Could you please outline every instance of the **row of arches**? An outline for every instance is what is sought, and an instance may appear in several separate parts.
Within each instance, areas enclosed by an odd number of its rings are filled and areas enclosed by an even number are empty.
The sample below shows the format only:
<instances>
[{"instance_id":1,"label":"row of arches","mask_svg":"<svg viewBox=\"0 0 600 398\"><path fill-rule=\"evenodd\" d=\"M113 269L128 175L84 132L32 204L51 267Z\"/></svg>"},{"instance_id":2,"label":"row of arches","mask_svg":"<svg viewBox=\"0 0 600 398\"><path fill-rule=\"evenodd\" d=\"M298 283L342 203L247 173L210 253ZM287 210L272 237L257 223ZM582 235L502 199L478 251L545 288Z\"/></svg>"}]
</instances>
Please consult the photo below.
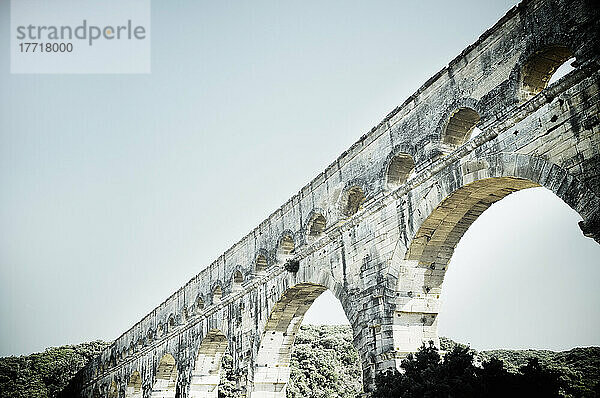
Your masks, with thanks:
<instances>
[{"instance_id":1,"label":"row of arches","mask_svg":"<svg viewBox=\"0 0 600 398\"><path fill-rule=\"evenodd\" d=\"M208 331L197 347L191 369L185 371L185 366L179 367L174 356L169 353L164 354L157 363L152 379L144 383L140 370L136 370L120 384L114 379L110 382L107 398L119 398L124 391L124 398L174 398L182 394L182 388L186 389L188 398L217 398L222 375L223 359L229 349L229 340L221 330L214 328ZM328 287L318 284L302 282L288 288L277 301L267 319L253 367L254 371L251 390L260 396L285 396L286 386L289 380L292 347L306 311L312 304ZM182 371L191 372L184 378L190 382L184 387L178 383Z\"/></svg>"},{"instance_id":2,"label":"row of arches","mask_svg":"<svg viewBox=\"0 0 600 398\"><path fill-rule=\"evenodd\" d=\"M212 287L208 295L199 294L197 298L191 306L182 310L178 317L174 314L169 315L166 323L159 323L153 330L149 330L146 335L139 338L137 343L133 343L127 348L118 353L111 356L107 363L100 364L95 371L96 375L111 367L115 367L117 362L151 344L153 340L160 339L179 325L185 324L192 317L199 315L211 305L219 305L227 293L220 282L216 282ZM232 277L230 294L243 290L243 283L249 278L265 274L267 268L275 263L283 263L294 256L296 248L296 243L293 233L289 231L283 233L279 241L274 260L265 249L260 249L254 260L254 273L245 276L241 269L237 269ZM325 217L319 212L313 212L306 226L307 235L309 239L316 239L324 232L327 225Z\"/></svg>"},{"instance_id":3,"label":"row of arches","mask_svg":"<svg viewBox=\"0 0 600 398\"><path fill-rule=\"evenodd\" d=\"M525 102L539 94L551 83L574 69L572 65L574 59L573 52L565 46L559 45L551 45L546 47L530 56L521 69L520 79L519 102ZM441 127L440 138L441 144L451 150L463 144L481 132L478 126L482 118L479 112L475 110L473 105L468 106L458 106L451 112ZM396 189L407 181L415 169L415 161L409 151L396 153L387 163L385 173L387 189ZM347 213L351 213L354 208L349 206Z\"/></svg>"},{"instance_id":4,"label":"row of arches","mask_svg":"<svg viewBox=\"0 0 600 398\"><path fill-rule=\"evenodd\" d=\"M537 52L524 64L521 74L521 100L525 101L540 93L549 83L555 71L573 57L572 51L563 46L549 46ZM123 358L169 332L179 324L186 323L189 317L202 312L206 306L204 297L213 305L221 303L225 293L221 283L216 283L208 296L198 296L192 308L183 310L178 319L171 314L165 324L158 324L155 331L151 331L143 338L115 357L111 358L109 365L114 366L119 358ZM460 146L478 132L478 125L481 119L480 113L470 107L458 107L450 115L444 126L441 136L441 142L451 147ZM256 255L252 274L246 275L239 269L235 271L231 283L231 293L243 290L243 283L251 276L264 274L269 266L277 262L284 262L294 256L296 248L296 241L292 232L285 232L279 239L274 260L264 248ZM388 189L395 189L405 184L415 171L415 161L411 154L404 152L396 152L385 165L385 182ZM352 184L345 189L341 197L340 209L343 216L350 217L357 213L366 201L366 188L359 184ZM305 226L304 233L307 242L318 239L327 228L327 220L321 212L313 212ZM423 253L410 252L410 258L418 257L421 262L430 260L431 254L427 248ZM439 260L430 261L434 263Z\"/></svg>"}]
</instances>

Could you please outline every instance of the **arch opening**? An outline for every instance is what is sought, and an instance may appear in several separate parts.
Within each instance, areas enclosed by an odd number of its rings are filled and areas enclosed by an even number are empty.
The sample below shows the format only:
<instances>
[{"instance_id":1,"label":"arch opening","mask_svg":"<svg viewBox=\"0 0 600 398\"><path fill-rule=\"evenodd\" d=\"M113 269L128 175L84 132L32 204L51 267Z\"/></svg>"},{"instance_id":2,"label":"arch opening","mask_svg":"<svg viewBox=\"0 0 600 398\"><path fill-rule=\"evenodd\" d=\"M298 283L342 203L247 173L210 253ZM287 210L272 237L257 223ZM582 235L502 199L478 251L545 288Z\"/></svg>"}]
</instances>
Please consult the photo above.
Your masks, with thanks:
<instances>
[{"instance_id":1,"label":"arch opening","mask_svg":"<svg viewBox=\"0 0 600 398\"><path fill-rule=\"evenodd\" d=\"M151 394L151 398L175 398L176 394L176 387L178 372L175 359L171 354L165 354L161 359L157 367L153 385Z\"/></svg>"},{"instance_id":2,"label":"arch opening","mask_svg":"<svg viewBox=\"0 0 600 398\"><path fill-rule=\"evenodd\" d=\"M493 204L514 192L539 186L539 184L526 179L511 177L497 177L479 180L461 187L443 200L423 222L416 233L407 251L400 271L402 276L398 278L396 312L394 316L394 335L395 349L400 357L417 350L424 341L433 340L439 347L439 339L437 333L437 321L440 303L441 288L448 264L457 244L472 223Z\"/></svg>"},{"instance_id":3,"label":"arch opening","mask_svg":"<svg viewBox=\"0 0 600 398\"><path fill-rule=\"evenodd\" d=\"M455 146L460 146L470 138L472 133L480 119L479 114L474 110L467 107L456 109L450 117L442 135L442 139L443 143Z\"/></svg>"},{"instance_id":4,"label":"arch opening","mask_svg":"<svg viewBox=\"0 0 600 398\"><path fill-rule=\"evenodd\" d=\"M414 171L415 165L413 158L409 154L401 153L395 156L394 156L388 167L387 174L387 183L389 188L396 188L400 186L406 182L413 171Z\"/></svg>"},{"instance_id":5,"label":"arch opening","mask_svg":"<svg viewBox=\"0 0 600 398\"><path fill-rule=\"evenodd\" d=\"M234 292L242 290L242 284L244 281L244 277L242 273L238 270L239 271L236 271L233 277L232 290Z\"/></svg>"},{"instance_id":6,"label":"arch opening","mask_svg":"<svg viewBox=\"0 0 600 398\"><path fill-rule=\"evenodd\" d=\"M201 296L198 296L195 303L196 309L196 313L199 313L204 310L205 306L204 300L203 300Z\"/></svg>"},{"instance_id":7,"label":"arch opening","mask_svg":"<svg viewBox=\"0 0 600 398\"><path fill-rule=\"evenodd\" d=\"M315 238L321 235L324 231L326 227L326 219L322 214L318 213L313 215L308 225L308 236L311 238Z\"/></svg>"},{"instance_id":8,"label":"arch opening","mask_svg":"<svg viewBox=\"0 0 600 398\"><path fill-rule=\"evenodd\" d=\"M287 289L272 309L264 329L258 353L254 362L251 398L285 398L291 373L292 355L295 341L307 311L318 297L328 289L324 286L310 283L300 283ZM356 355L356 375L352 378L358 382L355 387L358 393L362 391L362 380L357 351L352 346L352 349ZM307 391L301 391L302 385L293 387L299 390L295 392L301 395ZM310 347L309 353L315 349ZM327 344L332 344L329 340Z\"/></svg>"},{"instance_id":9,"label":"arch opening","mask_svg":"<svg viewBox=\"0 0 600 398\"><path fill-rule=\"evenodd\" d=\"M217 285L213 290L212 301L213 304L218 304L221 302L223 294L221 286Z\"/></svg>"},{"instance_id":10,"label":"arch opening","mask_svg":"<svg viewBox=\"0 0 600 398\"><path fill-rule=\"evenodd\" d=\"M600 319L594 315L600 295L594 285L600 274L597 260L600 256L600 245L582 236L577 224L581 216L549 189L533 188L512 194L490 209L473 223L459 242L448 265L448 272L443 278L443 309L439 317L439 334L469 342L477 351L500 347L523 347L561 351L570 349L575 345L598 345L598 336L593 329ZM583 318L591 328L571 328ZM564 295L554 293L569 291L567 301ZM555 314L560 314L560 322L556 322ZM476 295L478 299L468 304L471 298ZM478 315L483 313L487 315L482 318Z\"/></svg>"},{"instance_id":11,"label":"arch opening","mask_svg":"<svg viewBox=\"0 0 600 398\"><path fill-rule=\"evenodd\" d=\"M359 211L362 205L366 199L364 192L361 187L357 186L353 186L347 191L344 203L343 214L349 217L353 215Z\"/></svg>"},{"instance_id":12,"label":"arch opening","mask_svg":"<svg viewBox=\"0 0 600 398\"><path fill-rule=\"evenodd\" d=\"M228 348L228 342L226 337L219 329L213 329L209 331L200 344L196 357L194 367L191 378L188 397L193 398L218 398L219 386L221 374L222 360Z\"/></svg>"},{"instance_id":13,"label":"arch opening","mask_svg":"<svg viewBox=\"0 0 600 398\"><path fill-rule=\"evenodd\" d=\"M169 333L173 331L176 325L176 321L174 316L171 314L168 319L167 324L167 333Z\"/></svg>"},{"instance_id":14,"label":"arch opening","mask_svg":"<svg viewBox=\"0 0 600 398\"><path fill-rule=\"evenodd\" d=\"M140 374L138 371L134 371L130 376L129 381L127 385L125 394L125 398L143 398L142 383L142 379Z\"/></svg>"},{"instance_id":15,"label":"arch opening","mask_svg":"<svg viewBox=\"0 0 600 398\"><path fill-rule=\"evenodd\" d=\"M278 250L278 254L279 260L285 261L285 260L293 255L295 251L295 243L292 236L286 233L280 240Z\"/></svg>"},{"instance_id":16,"label":"arch opening","mask_svg":"<svg viewBox=\"0 0 600 398\"><path fill-rule=\"evenodd\" d=\"M264 255L260 254L256 257L255 266L255 272L259 274L261 274L265 272L268 266L267 258Z\"/></svg>"},{"instance_id":17,"label":"arch opening","mask_svg":"<svg viewBox=\"0 0 600 398\"><path fill-rule=\"evenodd\" d=\"M531 56L524 66L522 70L521 100L526 101L534 97L547 87L554 73L568 60L574 57L571 50L564 46L556 45L554 46L549 46Z\"/></svg>"}]
</instances>

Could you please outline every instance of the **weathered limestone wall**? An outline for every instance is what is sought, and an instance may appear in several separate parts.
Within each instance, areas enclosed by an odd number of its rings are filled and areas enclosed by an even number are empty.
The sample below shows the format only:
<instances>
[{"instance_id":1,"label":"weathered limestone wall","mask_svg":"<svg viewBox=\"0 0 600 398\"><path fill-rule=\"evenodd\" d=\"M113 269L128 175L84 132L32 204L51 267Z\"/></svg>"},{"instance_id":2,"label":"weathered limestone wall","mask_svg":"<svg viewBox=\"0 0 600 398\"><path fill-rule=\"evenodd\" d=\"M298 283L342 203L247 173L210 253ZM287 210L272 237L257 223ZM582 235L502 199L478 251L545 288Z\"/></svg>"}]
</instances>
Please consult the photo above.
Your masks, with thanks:
<instances>
[{"instance_id":1,"label":"weathered limestone wall","mask_svg":"<svg viewBox=\"0 0 600 398\"><path fill-rule=\"evenodd\" d=\"M437 341L437 318L443 278L454 248L470 224L489 206L513 191L539 185L551 190L582 215L582 232L600 242L600 121L598 117L600 11L587 1L535 0L522 2L355 144L261 224L120 337L77 375L66 392L82 396L155 397L215 397L221 356L228 346L247 397L283 397L289 374L289 358L295 334L306 310L320 293L329 288L341 302L353 329L355 346L360 352L366 389L370 387L375 373L392 366L427 339ZM571 54L577 69L540 93L552 71ZM290 259L298 262L298 272L287 271L283 264ZM483 133L469 139L474 122Z\"/></svg>"}]
</instances>

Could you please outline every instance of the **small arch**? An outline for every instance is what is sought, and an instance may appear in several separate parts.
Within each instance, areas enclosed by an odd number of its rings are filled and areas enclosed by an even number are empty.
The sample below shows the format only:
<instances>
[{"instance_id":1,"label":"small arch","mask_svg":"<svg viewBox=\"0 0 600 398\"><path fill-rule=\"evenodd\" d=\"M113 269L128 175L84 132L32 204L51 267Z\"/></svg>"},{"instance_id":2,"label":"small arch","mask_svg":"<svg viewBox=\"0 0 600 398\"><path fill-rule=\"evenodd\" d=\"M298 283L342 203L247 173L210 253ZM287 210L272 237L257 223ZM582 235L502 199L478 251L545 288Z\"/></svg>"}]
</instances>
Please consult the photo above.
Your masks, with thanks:
<instances>
[{"instance_id":1,"label":"small arch","mask_svg":"<svg viewBox=\"0 0 600 398\"><path fill-rule=\"evenodd\" d=\"M560 45L552 45L534 53L527 61L523 67L521 76L521 100L526 101L538 94L547 86L552 76L557 69L568 60L573 57L572 51L567 47Z\"/></svg>"},{"instance_id":2,"label":"small arch","mask_svg":"<svg viewBox=\"0 0 600 398\"><path fill-rule=\"evenodd\" d=\"M258 254L256 257L255 264L255 272L261 274L259 273L264 273L268 266L268 263L266 255L262 254Z\"/></svg>"},{"instance_id":3,"label":"small arch","mask_svg":"<svg viewBox=\"0 0 600 398\"><path fill-rule=\"evenodd\" d=\"M170 332L175 328L176 324L175 318L173 314L170 314L167 323L167 332Z\"/></svg>"},{"instance_id":4,"label":"small arch","mask_svg":"<svg viewBox=\"0 0 600 398\"><path fill-rule=\"evenodd\" d=\"M362 188L358 186L353 186L348 189L345 195L345 199L343 203L343 214L349 217L353 215L359 211L362 205L366 199L364 192Z\"/></svg>"},{"instance_id":5,"label":"small arch","mask_svg":"<svg viewBox=\"0 0 600 398\"><path fill-rule=\"evenodd\" d=\"M240 284L244 282L244 277L242 273L239 270L235 272L234 279L234 283Z\"/></svg>"},{"instance_id":6,"label":"small arch","mask_svg":"<svg viewBox=\"0 0 600 398\"><path fill-rule=\"evenodd\" d=\"M281 238L279 242L278 251L278 256L280 260L284 260L294 254L295 250L295 243L292 235L286 232Z\"/></svg>"},{"instance_id":7,"label":"small arch","mask_svg":"<svg viewBox=\"0 0 600 398\"><path fill-rule=\"evenodd\" d=\"M131 375L128 382L125 393L125 398L143 398L142 383L142 379L140 374L138 371L134 371Z\"/></svg>"},{"instance_id":8,"label":"small arch","mask_svg":"<svg viewBox=\"0 0 600 398\"><path fill-rule=\"evenodd\" d=\"M415 168L415 163L411 155L404 153L399 153L393 157L388 167L386 175L387 179L387 183L388 187L392 188L396 188L405 183Z\"/></svg>"},{"instance_id":9,"label":"small arch","mask_svg":"<svg viewBox=\"0 0 600 398\"><path fill-rule=\"evenodd\" d=\"M212 302L213 304L217 304L221 302L222 296L223 294L222 289L220 285L216 285L216 286L213 290Z\"/></svg>"},{"instance_id":10,"label":"small arch","mask_svg":"<svg viewBox=\"0 0 600 398\"><path fill-rule=\"evenodd\" d=\"M189 390L189 398L200 398L217 397L220 378L220 374L222 359L228 347L228 342L226 337L219 329L212 329L206 335L199 346L195 361L194 369L192 373Z\"/></svg>"},{"instance_id":11,"label":"small arch","mask_svg":"<svg viewBox=\"0 0 600 398\"><path fill-rule=\"evenodd\" d=\"M196 300L195 305L196 308L195 309L197 313L198 313L204 310L205 305L204 301L200 295L199 295Z\"/></svg>"},{"instance_id":12,"label":"small arch","mask_svg":"<svg viewBox=\"0 0 600 398\"><path fill-rule=\"evenodd\" d=\"M453 112L448 121L442 135L442 143L457 146L461 145L469 139L473 130L476 126L480 119L479 114L471 108L467 107L462 107Z\"/></svg>"},{"instance_id":13,"label":"small arch","mask_svg":"<svg viewBox=\"0 0 600 398\"><path fill-rule=\"evenodd\" d=\"M232 287L232 291L238 291L242 290L242 284L244 281L244 277L240 270L236 270L235 274L234 272Z\"/></svg>"},{"instance_id":14,"label":"small arch","mask_svg":"<svg viewBox=\"0 0 600 398\"><path fill-rule=\"evenodd\" d=\"M165 354L161 359L157 367L151 394L151 398L175 398L176 392L176 386L178 373L175 358L170 354Z\"/></svg>"},{"instance_id":15,"label":"small arch","mask_svg":"<svg viewBox=\"0 0 600 398\"><path fill-rule=\"evenodd\" d=\"M318 213L314 213L310 219L307 230L309 237L315 238L321 235L324 231L326 227L326 219L322 214Z\"/></svg>"}]
</instances>

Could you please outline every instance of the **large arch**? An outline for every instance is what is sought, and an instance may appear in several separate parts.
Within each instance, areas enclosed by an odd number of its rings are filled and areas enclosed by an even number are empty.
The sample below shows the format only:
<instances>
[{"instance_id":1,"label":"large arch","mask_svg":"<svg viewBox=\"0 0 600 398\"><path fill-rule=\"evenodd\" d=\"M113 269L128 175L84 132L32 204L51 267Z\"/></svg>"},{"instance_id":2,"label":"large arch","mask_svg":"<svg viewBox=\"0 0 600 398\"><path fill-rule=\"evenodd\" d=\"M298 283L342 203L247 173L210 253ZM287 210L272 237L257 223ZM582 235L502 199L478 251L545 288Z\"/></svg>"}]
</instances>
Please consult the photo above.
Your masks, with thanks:
<instances>
[{"instance_id":1,"label":"large arch","mask_svg":"<svg viewBox=\"0 0 600 398\"><path fill-rule=\"evenodd\" d=\"M175 398L176 394L176 386L178 374L177 366L174 357L170 354L165 354L160 360L157 366L152 391L150 397L153 398Z\"/></svg>"},{"instance_id":2,"label":"large arch","mask_svg":"<svg viewBox=\"0 0 600 398\"><path fill-rule=\"evenodd\" d=\"M212 329L206 335L200 344L196 357L190 383L189 394L189 398L217 398L218 396L222 359L228 347L228 342L226 337L219 329Z\"/></svg>"},{"instance_id":3,"label":"large arch","mask_svg":"<svg viewBox=\"0 0 600 398\"><path fill-rule=\"evenodd\" d=\"M473 161L465 161L439 179L435 194L430 194L417 213L421 215L413 220L412 235L406 248L394 253L394 262L398 265L396 303L394 318L394 347L399 358L410 352L416 351L423 341L432 340L438 343L437 320L442 285L448 264L459 241L473 222L494 203L519 190L542 186L552 191L586 220L596 219L600 200L587 186L569 175L559 167L540 158L512 154L483 158Z\"/></svg>"},{"instance_id":4,"label":"large arch","mask_svg":"<svg viewBox=\"0 0 600 398\"><path fill-rule=\"evenodd\" d=\"M294 341L303 320L305 314L314 301L328 288L323 285L312 283L302 282L289 287L282 295L274 306L266 323L257 356L254 361L253 384L251 398L285 398L287 384L290 378L290 367L291 357Z\"/></svg>"}]
</instances>

